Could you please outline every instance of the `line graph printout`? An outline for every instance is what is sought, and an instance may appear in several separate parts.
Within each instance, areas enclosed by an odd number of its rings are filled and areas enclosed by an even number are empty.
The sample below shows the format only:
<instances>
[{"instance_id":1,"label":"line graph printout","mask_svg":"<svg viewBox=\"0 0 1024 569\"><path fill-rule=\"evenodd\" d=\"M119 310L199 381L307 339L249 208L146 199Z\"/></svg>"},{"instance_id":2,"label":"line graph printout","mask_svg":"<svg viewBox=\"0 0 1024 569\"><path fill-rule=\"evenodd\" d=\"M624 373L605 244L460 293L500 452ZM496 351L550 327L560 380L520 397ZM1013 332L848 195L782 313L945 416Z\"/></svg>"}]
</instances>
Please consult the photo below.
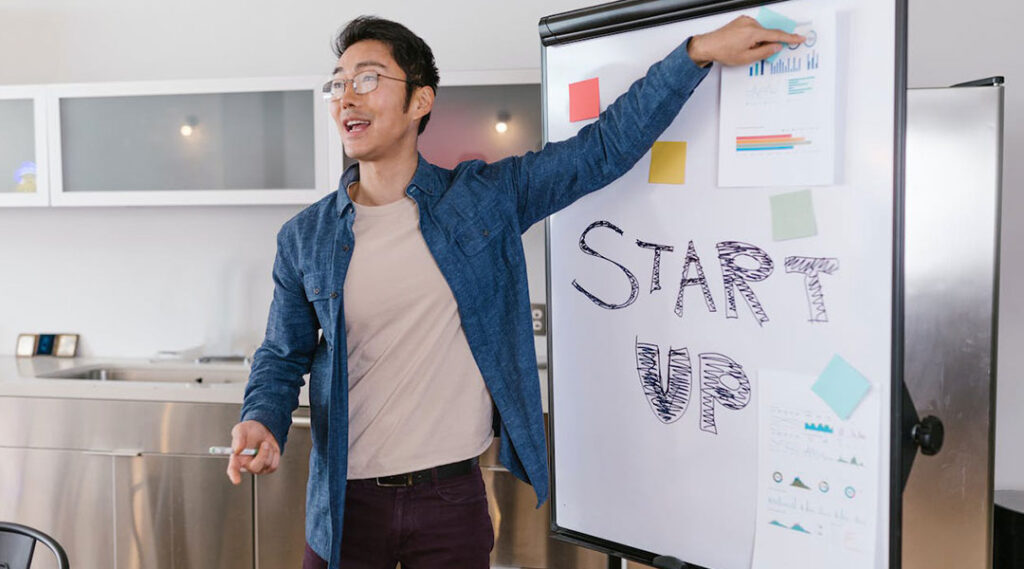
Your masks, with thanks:
<instances>
[{"instance_id":1,"label":"line graph printout","mask_svg":"<svg viewBox=\"0 0 1024 569\"><path fill-rule=\"evenodd\" d=\"M723 187L769 187L807 185L832 185L835 181L836 24L835 13L784 14L797 23L795 32L807 38L803 44L786 45L774 59L760 61L748 66L722 68L718 186Z\"/></svg>"},{"instance_id":2,"label":"line graph printout","mask_svg":"<svg viewBox=\"0 0 1024 569\"><path fill-rule=\"evenodd\" d=\"M843 420L811 389L816 377L775 371L760 370L757 377L760 384L757 517L752 569L817 569L823 567L846 569L871 567L875 558L878 493L876 470L878 463L880 430L877 404L861 405L847 420ZM878 396L875 388L869 398Z\"/></svg>"}]
</instances>

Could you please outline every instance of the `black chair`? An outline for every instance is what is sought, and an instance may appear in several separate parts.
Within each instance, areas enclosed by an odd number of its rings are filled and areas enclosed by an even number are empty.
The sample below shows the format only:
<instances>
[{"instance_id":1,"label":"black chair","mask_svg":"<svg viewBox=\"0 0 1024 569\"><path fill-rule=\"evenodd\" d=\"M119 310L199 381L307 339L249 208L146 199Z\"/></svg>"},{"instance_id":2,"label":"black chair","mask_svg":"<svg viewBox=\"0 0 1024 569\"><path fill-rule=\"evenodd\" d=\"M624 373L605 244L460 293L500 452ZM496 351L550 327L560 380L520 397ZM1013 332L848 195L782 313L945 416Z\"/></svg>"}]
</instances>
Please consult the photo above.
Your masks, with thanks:
<instances>
[{"instance_id":1,"label":"black chair","mask_svg":"<svg viewBox=\"0 0 1024 569\"><path fill-rule=\"evenodd\" d=\"M59 569L69 569L69 563L67 555L62 546L50 536L32 528L14 523L0 522L0 569L29 569L31 563L36 542L41 542L51 550L57 559Z\"/></svg>"}]
</instances>

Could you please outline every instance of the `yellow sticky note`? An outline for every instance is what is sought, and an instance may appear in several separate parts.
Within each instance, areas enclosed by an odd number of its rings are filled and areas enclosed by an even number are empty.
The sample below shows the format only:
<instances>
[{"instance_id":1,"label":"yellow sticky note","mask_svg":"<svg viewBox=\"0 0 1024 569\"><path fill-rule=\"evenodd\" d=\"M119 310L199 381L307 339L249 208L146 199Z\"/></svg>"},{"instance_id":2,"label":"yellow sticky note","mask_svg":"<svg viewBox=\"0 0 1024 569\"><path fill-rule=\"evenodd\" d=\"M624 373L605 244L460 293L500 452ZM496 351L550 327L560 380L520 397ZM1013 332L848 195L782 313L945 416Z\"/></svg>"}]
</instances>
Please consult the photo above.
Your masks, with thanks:
<instances>
[{"instance_id":1,"label":"yellow sticky note","mask_svg":"<svg viewBox=\"0 0 1024 569\"><path fill-rule=\"evenodd\" d=\"M687 142L667 141L658 141L653 144L649 178L649 183L656 184L685 184Z\"/></svg>"}]
</instances>

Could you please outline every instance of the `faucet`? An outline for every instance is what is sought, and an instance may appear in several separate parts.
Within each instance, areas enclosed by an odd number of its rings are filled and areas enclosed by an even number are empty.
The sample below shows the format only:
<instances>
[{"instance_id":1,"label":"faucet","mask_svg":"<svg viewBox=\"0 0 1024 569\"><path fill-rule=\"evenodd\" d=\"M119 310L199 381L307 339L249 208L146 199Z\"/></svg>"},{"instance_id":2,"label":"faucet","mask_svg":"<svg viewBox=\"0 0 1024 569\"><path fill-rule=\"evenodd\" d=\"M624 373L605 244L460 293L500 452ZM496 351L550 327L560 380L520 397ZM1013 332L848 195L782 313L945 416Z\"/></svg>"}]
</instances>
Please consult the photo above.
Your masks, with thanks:
<instances>
[{"instance_id":1,"label":"faucet","mask_svg":"<svg viewBox=\"0 0 1024 569\"><path fill-rule=\"evenodd\" d=\"M242 363L246 365L251 365L251 357L240 355L209 355L207 356L202 356L195 359L195 363L199 364L206 363Z\"/></svg>"}]
</instances>

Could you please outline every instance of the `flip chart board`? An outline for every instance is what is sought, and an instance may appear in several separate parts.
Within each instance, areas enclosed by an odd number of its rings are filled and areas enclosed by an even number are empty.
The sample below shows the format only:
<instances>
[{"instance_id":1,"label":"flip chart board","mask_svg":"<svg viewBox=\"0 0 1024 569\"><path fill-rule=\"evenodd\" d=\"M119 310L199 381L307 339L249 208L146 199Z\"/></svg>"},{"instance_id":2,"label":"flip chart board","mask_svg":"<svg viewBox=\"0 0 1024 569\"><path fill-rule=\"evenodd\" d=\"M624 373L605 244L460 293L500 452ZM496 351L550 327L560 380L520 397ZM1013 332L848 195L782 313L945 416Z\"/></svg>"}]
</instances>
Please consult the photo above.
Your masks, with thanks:
<instances>
[{"instance_id":1,"label":"flip chart board","mask_svg":"<svg viewBox=\"0 0 1024 569\"><path fill-rule=\"evenodd\" d=\"M898 567L898 484L894 475L901 361L901 238L905 3L894 0L619 2L541 19L546 140L563 141L591 123L655 63L692 35L707 33L744 14L806 36L806 43L786 46L777 57L740 68L715 65L647 155L620 179L548 218L549 359L554 535L644 563L668 554L697 567L724 569L787 567Z\"/></svg>"}]
</instances>

